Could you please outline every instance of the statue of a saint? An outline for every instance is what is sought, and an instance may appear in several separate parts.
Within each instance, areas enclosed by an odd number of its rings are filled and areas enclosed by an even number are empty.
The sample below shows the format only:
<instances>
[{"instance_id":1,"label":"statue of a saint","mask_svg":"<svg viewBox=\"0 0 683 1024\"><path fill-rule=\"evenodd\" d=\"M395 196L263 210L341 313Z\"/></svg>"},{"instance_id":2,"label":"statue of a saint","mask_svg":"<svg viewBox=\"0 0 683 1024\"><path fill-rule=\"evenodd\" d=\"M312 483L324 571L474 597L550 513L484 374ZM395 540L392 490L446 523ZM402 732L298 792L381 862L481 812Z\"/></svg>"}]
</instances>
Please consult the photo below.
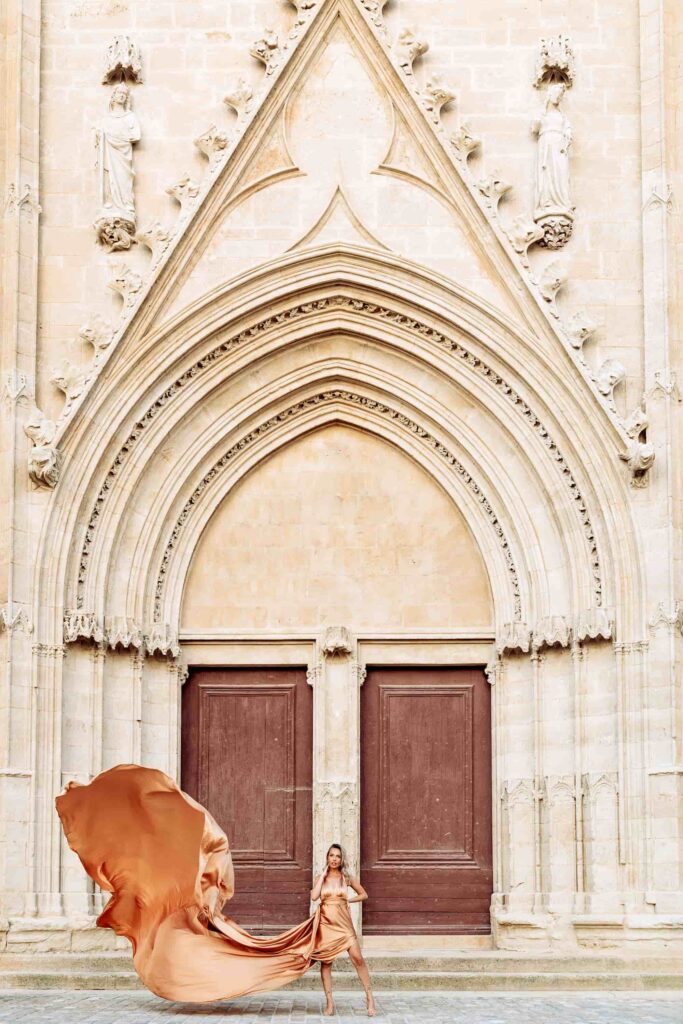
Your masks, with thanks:
<instances>
[{"instance_id":1,"label":"statue of a saint","mask_svg":"<svg viewBox=\"0 0 683 1024\"><path fill-rule=\"evenodd\" d=\"M96 146L98 153L98 174L100 211L95 227L100 242L110 251L129 249L134 240L136 221L133 188L134 175L133 164L133 144L141 139L140 123L131 108L130 88L123 82L115 86L111 95L108 114L96 129Z\"/></svg>"},{"instance_id":2,"label":"statue of a saint","mask_svg":"<svg viewBox=\"0 0 683 1024\"><path fill-rule=\"evenodd\" d=\"M570 194L569 151L572 139L571 125L559 107L565 92L565 83L555 82L549 86L544 113L532 123L532 131L539 139L536 173L534 205L534 221L544 228L544 237L539 243L553 249L562 247L571 236L574 210Z\"/></svg>"}]
</instances>

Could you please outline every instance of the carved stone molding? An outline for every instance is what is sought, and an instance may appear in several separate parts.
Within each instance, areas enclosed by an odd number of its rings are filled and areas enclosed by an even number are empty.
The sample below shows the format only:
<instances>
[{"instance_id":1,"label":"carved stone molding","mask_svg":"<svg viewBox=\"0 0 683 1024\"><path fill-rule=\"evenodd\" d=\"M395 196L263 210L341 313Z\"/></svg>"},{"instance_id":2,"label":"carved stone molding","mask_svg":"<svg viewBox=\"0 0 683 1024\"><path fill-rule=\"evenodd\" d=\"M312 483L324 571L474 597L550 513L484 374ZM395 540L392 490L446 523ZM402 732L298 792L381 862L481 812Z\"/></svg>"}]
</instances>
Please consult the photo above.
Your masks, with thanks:
<instances>
[{"instance_id":1,"label":"carved stone molding","mask_svg":"<svg viewBox=\"0 0 683 1024\"><path fill-rule=\"evenodd\" d=\"M645 397L649 399L659 396L673 399L679 403L683 402L683 398L679 388L676 373L671 371L656 371L654 375L654 382L651 388L647 392Z\"/></svg>"},{"instance_id":2,"label":"carved stone molding","mask_svg":"<svg viewBox=\"0 0 683 1024\"><path fill-rule=\"evenodd\" d=\"M555 36L542 37L539 46L539 55L537 61L533 83L534 87L539 88L543 85L553 82L561 82L568 88L572 87L575 76L575 59L570 38L562 33Z\"/></svg>"},{"instance_id":3,"label":"carved stone molding","mask_svg":"<svg viewBox=\"0 0 683 1024\"><path fill-rule=\"evenodd\" d=\"M504 782L501 788L501 797L504 807L508 808L519 804L528 805L533 805L538 795L533 779L511 779Z\"/></svg>"},{"instance_id":4,"label":"carved stone molding","mask_svg":"<svg viewBox=\"0 0 683 1024\"><path fill-rule=\"evenodd\" d=\"M596 606L602 604L602 574L595 533L585 499L572 472L554 438L521 395L496 371L462 345L430 326L387 307L342 295L332 296L303 303L260 321L223 342L196 362L165 390L138 420L111 465L95 501L88 524L80 562L78 584L79 599L83 594L91 547L102 509L118 475L145 432L157 417L182 391L184 387L195 381L199 373L243 346L263 337L266 333L287 323L318 314L334 307L345 308L410 331L449 352L454 359L462 361L474 370L508 402L538 436L558 467L563 482L569 489L572 501L582 522L583 531L589 545Z\"/></svg>"},{"instance_id":5,"label":"carved stone molding","mask_svg":"<svg viewBox=\"0 0 683 1024\"><path fill-rule=\"evenodd\" d=\"M514 249L520 256L525 267L529 268L528 250L532 245L539 242L544 236L544 232L543 227L529 220L523 216L518 216L513 222L508 233L508 237Z\"/></svg>"},{"instance_id":6,"label":"carved stone molding","mask_svg":"<svg viewBox=\"0 0 683 1024\"><path fill-rule=\"evenodd\" d=\"M99 314L95 314L83 325L79 331L79 336L83 341L92 345L96 357L108 349L112 342L114 334L111 323Z\"/></svg>"},{"instance_id":7,"label":"carved stone molding","mask_svg":"<svg viewBox=\"0 0 683 1024\"><path fill-rule=\"evenodd\" d=\"M323 637L321 645L321 652L324 657L344 657L349 656L353 653L354 647L350 632L346 627L337 626L327 628Z\"/></svg>"},{"instance_id":8,"label":"carved stone molding","mask_svg":"<svg viewBox=\"0 0 683 1024\"><path fill-rule=\"evenodd\" d=\"M175 630L167 624L156 622L146 629L130 618L120 617L107 618L105 627L95 613L77 609L65 611L63 623L63 638L65 644L74 644L82 641L106 646L113 650L132 648L147 656L162 655L176 659L182 654Z\"/></svg>"},{"instance_id":9,"label":"carved stone molding","mask_svg":"<svg viewBox=\"0 0 683 1024\"><path fill-rule=\"evenodd\" d=\"M127 35L116 35L108 46L106 51L102 84L109 84L119 81L127 81L138 84L143 84L141 57L139 47Z\"/></svg>"},{"instance_id":10,"label":"carved stone molding","mask_svg":"<svg viewBox=\"0 0 683 1024\"><path fill-rule=\"evenodd\" d=\"M50 380L64 395L66 401L65 410L69 408L74 401L81 395L86 385L88 378L87 370L72 363L68 359L63 359L61 365L53 370Z\"/></svg>"},{"instance_id":11,"label":"carved stone molding","mask_svg":"<svg viewBox=\"0 0 683 1024\"><path fill-rule=\"evenodd\" d=\"M502 669L502 662L499 654L497 652L486 666L484 671L488 682L491 687L498 683Z\"/></svg>"},{"instance_id":12,"label":"carved stone molding","mask_svg":"<svg viewBox=\"0 0 683 1024\"><path fill-rule=\"evenodd\" d=\"M63 629L63 637L66 644L75 643L81 640L92 641L97 644L105 643L105 632L95 613L78 610L68 610L64 612Z\"/></svg>"},{"instance_id":13,"label":"carved stone molding","mask_svg":"<svg viewBox=\"0 0 683 1024\"><path fill-rule=\"evenodd\" d=\"M647 486L649 472L653 467L656 460L656 453L653 445L649 443L644 443L638 440L633 440L628 446L626 452L620 454L620 459L625 462L630 473L632 487L642 488Z\"/></svg>"},{"instance_id":14,"label":"carved stone molding","mask_svg":"<svg viewBox=\"0 0 683 1024\"><path fill-rule=\"evenodd\" d=\"M570 646L571 636L571 627L563 616L552 616L543 619L539 622L533 632L532 641L532 650L537 652L546 648L559 647L566 648Z\"/></svg>"},{"instance_id":15,"label":"carved stone molding","mask_svg":"<svg viewBox=\"0 0 683 1024\"><path fill-rule=\"evenodd\" d=\"M579 614L576 618L573 630L573 637L576 642L585 643L589 641L612 640L614 636L614 625L612 617L605 608L591 608Z\"/></svg>"},{"instance_id":16,"label":"carved stone molding","mask_svg":"<svg viewBox=\"0 0 683 1024\"><path fill-rule=\"evenodd\" d=\"M429 48L428 42L418 38L415 29L411 27L406 27L400 30L393 47L394 56L398 65L406 75L412 76L414 62L421 56L428 52Z\"/></svg>"},{"instance_id":17,"label":"carved stone molding","mask_svg":"<svg viewBox=\"0 0 683 1024\"><path fill-rule=\"evenodd\" d=\"M157 654L174 658L178 658L181 654L181 650L175 630L167 624L158 623L154 623L144 636L145 645L145 649L148 654L152 656Z\"/></svg>"},{"instance_id":18,"label":"carved stone molding","mask_svg":"<svg viewBox=\"0 0 683 1024\"><path fill-rule=\"evenodd\" d=\"M504 625L502 632L496 643L496 649L499 657L512 653L529 653L531 649L531 631L525 622L513 622Z\"/></svg>"},{"instance_id":19,"label":"carved stone molding","mask_svg":"<svg viewBox=\"0 0 683 1024\"><path fill-rule=\"evenodd\" d=\"M383 11L389 0L360 0L361 4L369 14L374 25L378 28L383 29L384 27Z\"/></svg>"},{"instance_id":20,"label":"carved stone molding","mask_svg":"<svg viewBox=\"0 0 683 1024\"><path fill-rule=\"evenodd\" d=\"M369 410L404 427L414 436L418 437L452 467L482 507L497 537L505 558L514 599L515 613L521 615L521 590L518 573L512 551L499 519L483 491L460 461L436 438L414 421L383 403L340 388L320 393L304 400L270 418L252 430L229 449L205 475L183 507L164 550L155 590L155 617L160 617L167 573L175 546L193 510L199 503L204 493L236 456L240 455L255 441L260 439L284 422L290 422L296 417L322 404L340 401ZM81 566L85 562L82 555Z\"/></svg>"},{"instance_id":21,"label":"carved stone molding","mask_svg":"<svg viewBox=\"0 0 683 1024\"><path fill-rule=\"evenodd\" d=\"M597 384L599 392L613 405L614 401L614 391L625 379L626 375L626 371L622 364L615 359L607 359L601 366L597 375Z\"/></svg>"},{"instance_id":22,"label":"carved stone molding","mask_svg":"<svg viewBox=\"0 0 683 1024\"><path fill-rule=\"evenodd\" d=\"M39 204L36 191L32 185L26 183L22 186L10 182L7 188L4 207L6 216L17 217L24 212L31 219L42 212L42 208Z\"/></svg>"},{"instance_id":23,"label":"carved stone molding","mask_svg":"<svg viewBox=\"0 0 683 1024\"><path fill-rule=\"evenodd\" d=\"M10 633L18 632L22 632L29 635L33 632L33 626L30 617L24 608L14 609L11 604L7 603L0 607L0 632L6 631Z\"/></svg>"},{"instance_id":24,"label":"carved stone molding","mask_svg":"<svg viewBox=\"0 0 683 1024\"><path fill-rule=\"evenodd\" d=\"M163 226L158 219L150 222L147 227L137 233L136 238L149 249L152 254L152 266L155 266L161 259L167 250L173 238L173 234L171 230Z\"/></svg>"},{"instance_id":25,"label":"carved stone molding","mask_svg":"<svg viewBox=\"0 0 683 1024\"><path fill-rule=\"evenodd\" d=\"M29 375L15 368L14 368L3 375L3 396L9 404L14 405L19 404L20 400L28 400L33 390L33 384Z\"/></svg>"},{"instance_id":26,"label":"carved stone molding","mask_svg":"<svg viewBox=\"0 0 683 1024\"><path fill-rule=\"evenodd\" d=\"M249 51L251 56L263 64L267 75L271 75L275 70L278 65L281 54L278 36L271 28L266 28L262 37L261 37L253 43Z\"/></svg>"},{"instance_id":27,"label":"carved stone molding","mask_svg":"<svg viewBox=\"0 0 683 1024\"><path fill-rule=\"evenodd\" d=\"M618 777L618 772L588 772L581 775L582 795L588 799L593 799L602 789L616 796L619 790Z\"/></svg>"}]
</instances>

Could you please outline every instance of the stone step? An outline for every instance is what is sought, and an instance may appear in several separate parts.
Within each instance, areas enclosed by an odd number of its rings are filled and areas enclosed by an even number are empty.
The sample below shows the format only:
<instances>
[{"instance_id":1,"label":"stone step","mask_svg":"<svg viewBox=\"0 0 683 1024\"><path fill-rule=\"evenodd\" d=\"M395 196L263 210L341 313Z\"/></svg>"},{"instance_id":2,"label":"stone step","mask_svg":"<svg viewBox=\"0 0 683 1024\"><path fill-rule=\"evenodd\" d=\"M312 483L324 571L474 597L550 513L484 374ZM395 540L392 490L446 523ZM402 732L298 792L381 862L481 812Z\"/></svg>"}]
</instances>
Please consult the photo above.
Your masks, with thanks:
<instances>
[{"instance_id":1,"label":"stone step","mask_svg":"<svg viewBox=\"0 0 683 1024\"><path fill-rule=\"evenodd\" d=\"M605 954L523 954L499 950L476 953L432 950L422 950L416 953L377 951L364 951L371 972L463 974L555 974L559 973L590 974L683 974L683 954L678 956L663 954L657 956ZM86 954L70 953L0 953L0 979L4 974L32 972L49 974L55 972L80 973L89 975L110 974L135 975L130 952ZM342 956L335 962L334 973L355 973L348 956Z\"/></svg>"},{"instance_id":2,"label":"stone step","mask_svg":"<svg viewBox=\"0 0 683 1024\"><path fill-rule=\"evenodd\" d=\"M373 988L378 992L394 990L426 991L430 990L475 991L615 990L630 991L683 990L683 972L667 973L622 972L614 974L599 972L464 972L374 971L373 976ZM131 972L90 973L77 971L27 971L5 971L0 976L0 988L34 990L54 989L71 990L128 990L145 988L137 977ZM287 990L312 991L320 989L320 980L317 971L313 970L289 986ZM334 987L338 992L360 989L359 981L348 972L335 972Z\"/></svg>"}]
</instances>

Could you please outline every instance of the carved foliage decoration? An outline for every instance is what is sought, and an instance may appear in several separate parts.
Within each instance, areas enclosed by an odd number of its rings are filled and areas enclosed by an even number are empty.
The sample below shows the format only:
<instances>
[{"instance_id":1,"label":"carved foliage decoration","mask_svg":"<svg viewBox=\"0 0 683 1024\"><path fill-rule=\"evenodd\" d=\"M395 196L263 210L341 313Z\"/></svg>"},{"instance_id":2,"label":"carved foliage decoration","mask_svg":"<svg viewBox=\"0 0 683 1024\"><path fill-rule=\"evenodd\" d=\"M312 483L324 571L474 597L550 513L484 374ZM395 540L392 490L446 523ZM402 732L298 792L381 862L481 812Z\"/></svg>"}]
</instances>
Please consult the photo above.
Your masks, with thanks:
<instances>
[{"instance_id":1,"label":"carved foliage decoration","mask_svg":"<svg viewBox=\"0 0 683 1024\"><path fill-rule=\"evenodd\" d=\"M342 307L414 332L418 336L449 351L453 358L464 362L476 372L506 400L534 431L555 462L579 516L589 547L593 578L593 591L596 607L602 605L602 577L596 537L585 499L571 470L553 437L525 400L504 378L462 345L430 326L386 307L342 295L336 295L300 304L261 321L230 338L201 358L168 387L138 420L110 467L100 490L89 519L80 560L78 585L79 603L83 597L92 543L103 506L122 468L145 431L161 412L189 385L195 381L199 372L226 357L235 350L283 324L319 313L331 307Z\"/></svg>"},{"instance_id":2,"label":"carved foliage decoration","mask_svg":"<svg viewBox=\"0 0 683 1024\"><path fill-rule=\"evenodd\" d=\"M33 441L33 446L29 454L28 468L31 479L38 485L53 488L58 481L61 464L61 455L53 444L56 433L56 423L48 419L44 415L38 408L34 407L24 428L25 434Z\"/></svg>"},{"instance_id":3,"label":"carved foliage decoration","mask_svg":"<svg viewBox=\"0 0 683 1024\"><path fill-rule=\"evenodd\" d=\"M575 58L569 37L563 34L541 38L539 46L539 56L537 61L533 83L536 88L540 88L544 84L559 82L569 89L573 85L575 74Z\"/></svg>"},{"instance_id":4,"label":"carved foliage decoration","mask_svg":"<svg viewBox=\"0 0 683 1024\"><path fill-rule=\"evenodd\" d=\"M139 84L143 83L141 57L139 47L127 35L118 35L113 38L106 51L102 85L120 81L128 81Z\"/></svg>"},{"instance_id":5,"label":"carved foliage decoration","mask_svg":"<svg viewBox=\"0 0 683 1024\"><path fill-rule=\"evenodd\" d=\"M329 627L325 632L322 642L322 652L325 657L346 656L353 654L353 643L349 631L346 627Z\"/></svg>"}]
</instances>

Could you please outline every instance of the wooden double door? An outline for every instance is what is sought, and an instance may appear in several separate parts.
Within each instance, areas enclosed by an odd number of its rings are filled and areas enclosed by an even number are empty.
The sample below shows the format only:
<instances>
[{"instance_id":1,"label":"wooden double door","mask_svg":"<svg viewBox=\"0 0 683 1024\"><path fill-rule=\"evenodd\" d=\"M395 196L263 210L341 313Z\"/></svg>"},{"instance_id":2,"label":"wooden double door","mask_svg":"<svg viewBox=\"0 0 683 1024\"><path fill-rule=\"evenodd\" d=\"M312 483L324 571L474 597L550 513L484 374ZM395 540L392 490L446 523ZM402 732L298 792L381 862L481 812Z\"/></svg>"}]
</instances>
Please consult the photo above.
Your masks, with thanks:
<instances>
[{"instance_id":1,"label":"wooden double door","mask_svg":"<svg viewBox=\"0 0 683 1024\"><path fill-rule=\"evenodd\" d=\"M370 669L361 694L361 877L370 897L363 910L363 929L366 934L455 934L488 932L492 880L491 813L490 700L483 671L476 669ZM305 669L206 669L193 671L184 688L182 707L182 786L212 813L229 836L235 866L236 892L225 911L250 930L269 932L289 927L308 916L312 866L312 688L307 685ZM321 837L326 844L338 837Z\"/></svg>"}]
</instances>

